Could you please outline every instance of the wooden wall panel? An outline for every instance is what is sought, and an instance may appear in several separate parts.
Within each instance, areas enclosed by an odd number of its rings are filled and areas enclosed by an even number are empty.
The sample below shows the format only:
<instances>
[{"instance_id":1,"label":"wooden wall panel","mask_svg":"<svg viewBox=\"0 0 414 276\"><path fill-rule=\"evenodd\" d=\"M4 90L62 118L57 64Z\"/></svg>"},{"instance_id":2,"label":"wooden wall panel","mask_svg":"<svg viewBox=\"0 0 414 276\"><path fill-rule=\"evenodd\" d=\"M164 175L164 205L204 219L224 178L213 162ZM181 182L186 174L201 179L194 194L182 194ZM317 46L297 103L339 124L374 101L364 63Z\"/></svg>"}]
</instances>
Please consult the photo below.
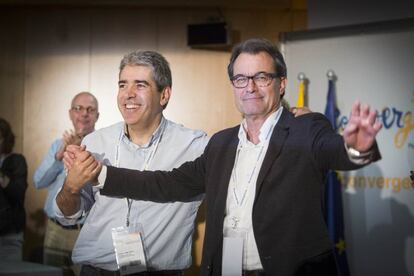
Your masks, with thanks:
<instances>
[{"instance_id":1,"label":"wooden wall panel","mask_svg":"<svg viewBox=\"0 0 414 276\"><path fill-rule=\"evenodd\" d=\"M25 34L24 36L25 21L24 14L14 11L0 10L0 101L0 116L9 122L16 137L15 146L14 150L17 152L23 152L23 127L24 101L25 63L25 56L24 52L25 46Z\"/></svg>"},{"instance_id":2,"label":"wooden wall panel","mask_svg":"<svg viewBox=\"0 0 414 276\"><path fill-rule=\"evenodd\" d=\"M68 113L72 97L79 92L90 90L89 75L90 62L89 49L89 24L87 12L75 11L45 11L28 13L27 18L26 43L25 101L24 110L24 151L29 167L30 184L26 196L26 208L28 215L28 230L36 231L39 224L38 217L32 219L32 215L42 209L46 195L46 189L36 190L32 184L33 173L40 163L53 141L61 136L64 130L72 128Z\"/></svg>"},{"instance_id":3,"label":"wooden wall panel","mask_svg":"<svg viewBox=\"0 0 414 276\"><path fill-rule=\"evenodd\" d=\"M116 101L118 88L118 84L119 65L122 58L125 54L137 49L156 50L157 29L156 28L156 17L152 12L142 9L130 9L132 10L118 11L105 10L93 12L91 16L92 20L91 29L91 66L90 70L91 74L91 89L98 99L100 103L100 110L101 112L97 127L103 127L122 120Z\"/></svg>"}]
</instances>

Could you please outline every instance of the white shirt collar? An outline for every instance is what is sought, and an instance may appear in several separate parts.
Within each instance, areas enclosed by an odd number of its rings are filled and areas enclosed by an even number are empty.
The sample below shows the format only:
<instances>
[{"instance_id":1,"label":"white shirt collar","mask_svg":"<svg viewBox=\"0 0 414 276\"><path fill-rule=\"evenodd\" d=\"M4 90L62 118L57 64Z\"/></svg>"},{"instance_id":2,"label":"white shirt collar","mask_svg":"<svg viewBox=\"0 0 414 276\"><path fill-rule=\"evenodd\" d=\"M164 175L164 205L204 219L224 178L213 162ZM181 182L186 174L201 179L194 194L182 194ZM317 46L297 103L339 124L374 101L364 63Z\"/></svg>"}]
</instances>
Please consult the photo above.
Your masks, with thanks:
<instances>
[{"instance_id":1,"label":"white shirt collar","mask_svg":"<svg viewBox=\"0 0 414 276\"><path fill-rule=\"evenodd\" d=\"M149 142L144 145L140 146L136 145L140 148L145 148L149 147L160 137L163 132L163 131L166 126L166 120L163 115L161 118L161 120L159 125L152 135L149 141ZM124 127L121 136L121 138L125 138L129 141L130 141L128 129L127 124L124 124Z\"/></svg>"},{"instance_id":2,"label":"white shirt collar","mask_svg":"<svg viewBox=\"0 0 414 276\"><path fill-rule=\"evenodd\" d=\"M280 108L270 114L263 124L260 129L259 140L260 140L259 144L260 144L270 139L270 137L272 130L279 120L283 110L283 106L280 106ZM247 128L247 124L246 119L243 119L243 120L240 125L238 136L241 145L245 145L252 144L247 138L247 134L246 130Z\"/></svg>"}]
</instances>

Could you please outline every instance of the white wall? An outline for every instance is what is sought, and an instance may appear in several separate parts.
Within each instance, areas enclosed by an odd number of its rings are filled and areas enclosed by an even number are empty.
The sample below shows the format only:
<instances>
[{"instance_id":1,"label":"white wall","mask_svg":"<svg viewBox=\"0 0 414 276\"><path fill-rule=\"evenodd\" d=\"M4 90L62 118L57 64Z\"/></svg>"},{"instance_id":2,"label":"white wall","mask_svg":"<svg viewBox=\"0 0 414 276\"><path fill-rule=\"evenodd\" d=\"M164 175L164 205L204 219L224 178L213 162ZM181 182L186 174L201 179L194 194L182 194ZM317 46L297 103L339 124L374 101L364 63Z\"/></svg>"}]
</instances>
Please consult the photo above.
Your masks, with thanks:
<instances>
[{"instance_id":1,"label":"white wall","mask_svg":"<svg viewBox=\"0 0 414 276\"><path fill-rule=\"evenodd\" d=\"M304 72L309 80L308 90L309 106L314 111L324 112L328 86L326 74L329 69L333 69L337 74L336 89L337 104L343 118L349 114L354 100L358 99L362 102L369 104L383 115L379 119L385 124L377 138L382 156L382 160L358 171L341 174L348 177L341 183L346 186L343 194L348 258L352 276L376 275L380 276L397 275L401 276L414 275L414 189L410 186L409 171L414 169L414 104L413 62L414 29L404 29L370 34L359 32L355 35L343 35L339 32L334 36L300 40L287 41L284 45L289 78L287 98L291 103L296 100L298 83L297 76L299 72ZM399 121L402 127L397 126L398 116L387 116L383 111L387 109L395 108L400 111L402 116Z\"/></svg>"}]
</instances>

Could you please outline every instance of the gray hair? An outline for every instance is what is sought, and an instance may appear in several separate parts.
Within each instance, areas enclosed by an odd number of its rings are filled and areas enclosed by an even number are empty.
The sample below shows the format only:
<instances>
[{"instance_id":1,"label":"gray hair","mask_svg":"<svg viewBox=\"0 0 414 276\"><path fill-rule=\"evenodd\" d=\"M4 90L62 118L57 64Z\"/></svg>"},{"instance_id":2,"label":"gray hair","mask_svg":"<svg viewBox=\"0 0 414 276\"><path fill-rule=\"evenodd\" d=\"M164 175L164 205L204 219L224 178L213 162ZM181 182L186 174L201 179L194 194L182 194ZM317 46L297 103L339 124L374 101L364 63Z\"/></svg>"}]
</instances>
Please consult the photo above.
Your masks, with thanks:
<instances>
[{"instance_id":1,"label":"gray hair","mask_svg":"<svg viewBox=\"0 0 414 276\"><path fill-rule=\"evenodd\" d=\"M158 91L161 92L164 88L168 87L172 87L172 81L171 72L168 61L160 54L154 51L133 51L122 58L120 65L120 73L126 65L139 66L146 66L151 68L153 72L154 78Z\"/></svg>"}]
</instances>

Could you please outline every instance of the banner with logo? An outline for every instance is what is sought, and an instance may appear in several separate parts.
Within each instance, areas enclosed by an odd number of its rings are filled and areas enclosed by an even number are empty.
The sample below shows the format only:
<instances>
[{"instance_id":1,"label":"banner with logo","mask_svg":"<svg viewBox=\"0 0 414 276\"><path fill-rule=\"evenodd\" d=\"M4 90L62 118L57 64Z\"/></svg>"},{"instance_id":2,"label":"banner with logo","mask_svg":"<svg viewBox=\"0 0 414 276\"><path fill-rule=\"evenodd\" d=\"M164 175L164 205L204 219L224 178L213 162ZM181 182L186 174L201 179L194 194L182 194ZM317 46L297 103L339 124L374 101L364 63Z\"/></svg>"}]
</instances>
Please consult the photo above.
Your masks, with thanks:
<instances>
[{"instance_id":1,"label":"banner with logo","mask_svg":"<svg viewBox=\"0 0 414 276\"><path fill-rule=\"evenodd\" d=\"M336 33L333 29L288 35L281 47L288 67L288 84L286 98L291 104L296 101L298 84L297 75L301 72L305 73L308 81L307 89L308 105L313 111L323 113L325 109L327 85L327 72L332 69L336 74L336 95L339 114L338 121L338 128L344 128L348 121L352 103L356 100L366 103L378 111L378 120L384 125L377 138L382 156L382 160L357 171L339 173L339 179L344 188L342 193L346 242L350 275L356 276L375 275L414 275L414 189L411 185L410 172L414 167L414 52L411 47L414 43L414 25L396 27L391 23L389 28L373 28L373 26L355 26L348 29L339 28Z\"/></svg>"}]
</instances>

